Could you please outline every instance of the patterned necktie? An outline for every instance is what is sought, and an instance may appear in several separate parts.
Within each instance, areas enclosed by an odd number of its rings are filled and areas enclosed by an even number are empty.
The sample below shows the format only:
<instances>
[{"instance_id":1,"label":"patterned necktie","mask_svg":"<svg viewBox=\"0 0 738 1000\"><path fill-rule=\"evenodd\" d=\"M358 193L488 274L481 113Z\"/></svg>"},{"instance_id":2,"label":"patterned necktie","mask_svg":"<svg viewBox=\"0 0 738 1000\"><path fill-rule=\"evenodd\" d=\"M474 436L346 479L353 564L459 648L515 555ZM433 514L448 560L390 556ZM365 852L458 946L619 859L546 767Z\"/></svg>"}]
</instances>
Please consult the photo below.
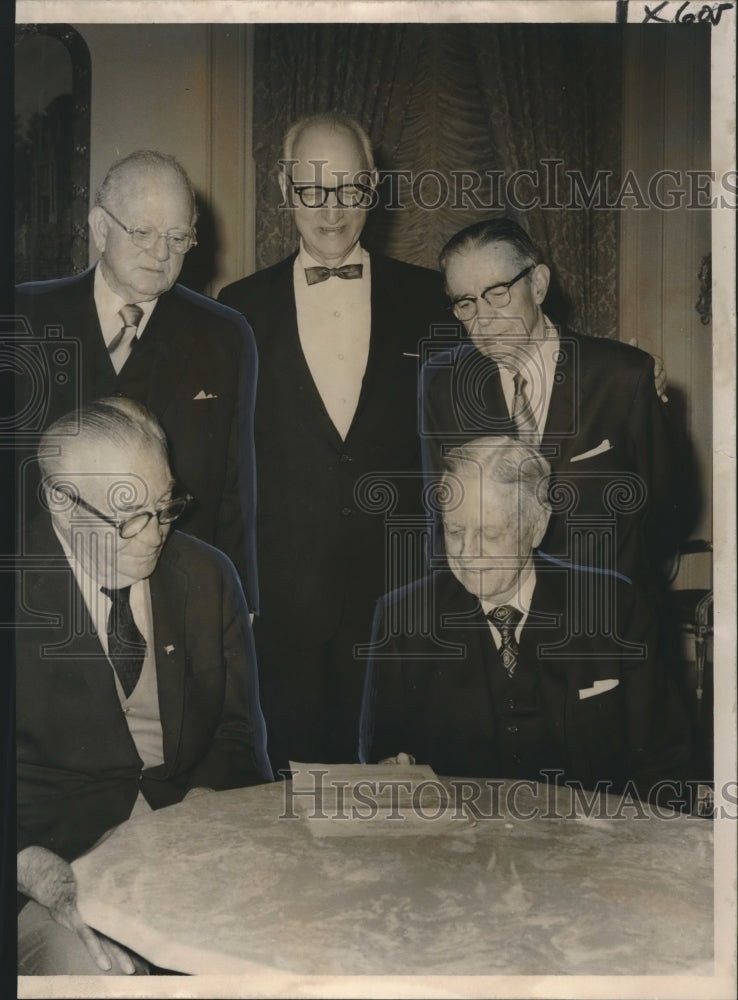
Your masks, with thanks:
<instances>
[{"instance_id":1,"label":"patterned necktie","mask_svg":"<svg viewBox=\"0 0 738 1000\"><path fill-rule=\"evenodd\" d=\"M529 440L533 439L536 444L538 443L538 429L536 420L526 390L527 382L520 372L516 371L513 376L514 390L511 417L515 426L516 437Z\"/></svg>"},{"instance_id":2,"label":"patterned necktie","mask_svg":"<svg viewBox=\"0 0 738 1000\"><path fill-rule=\"evenodd\" d=\"M138 326L143 316L143 311L138 305L129 304L122 307L119 312L124 324L122 328L109 344L108 349L116 374L120 372L130 354L133 342L136 337Z\"/></svg>"},{"instance_id":3,"label":"patterned necktie","mask_svg":"<svg viewBox=\"0 0 738 1000\"><path fill-rule=\"evenodd\" d=\"M501 637L501 654L503 665L508 674L511 678L517 665L519 647L515 635L516 629L523 617L522 612L510 605L500 605L487 614L487 618L491 624L497 628Z\"/></svg>"},{"instance_id":4,"label":"patterned necktie","mask_svg":"<svg viewBox=\"0 0 738 1000\"><path fill-rule=\"evenodd\" d=\"M131 586L115 589L100 587L101 591L112 600L112 605L107 622L108 654L118 676L127 699L134 689L140 676L146 649L146 643L133 618L130 602L130 594Z\"/></svg>"},{"instance_id":5,"label":"patterned necktie","mask_svg":"<svg viewBox=\"0 0 738 1000\"><path fill-rule=\"evenodd\" d=\"M305 273L307 284L312 285L326 280L333 275L343 279L354 279L362 277L363 269L363 264L349 264L336 268L330 268L323 266L318 266L305 268Z\"/></svg>"}]
</instances>

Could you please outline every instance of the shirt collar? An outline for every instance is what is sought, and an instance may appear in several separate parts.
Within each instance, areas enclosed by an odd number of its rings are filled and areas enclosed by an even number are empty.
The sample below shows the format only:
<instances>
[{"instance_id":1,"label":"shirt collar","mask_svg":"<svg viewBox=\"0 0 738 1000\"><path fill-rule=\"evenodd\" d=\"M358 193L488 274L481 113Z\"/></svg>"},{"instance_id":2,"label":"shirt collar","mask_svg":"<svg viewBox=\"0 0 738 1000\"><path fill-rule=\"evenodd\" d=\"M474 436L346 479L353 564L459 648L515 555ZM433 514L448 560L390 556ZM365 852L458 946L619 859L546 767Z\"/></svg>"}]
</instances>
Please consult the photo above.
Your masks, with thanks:
<instances>
[{"instance_id":1,"label":"shirt collar","mask_svg":"<svg viewBox=\"0 0 738 1000\"><path fill-rule=\"evenodd\" d=\"M121 329L120 309L126 304L137 304L144 314L138 325L138 336L140 336L154 309L158 300L154 299L135 303L128 303L112 290L104 276L102 269L98 263L94 276L94 299L106 347Z\"/></svg>"},{"instance_id":2,"label":"shirt collar","mask_svg":"<svg viewBox=\"0 0 738 1000\"><path fill-rule=\"evenodd\" d=\"M308 252L301 238L297 261L298 265L303 268L316 266L321 267L326 266L316 259ZM347 264L364 263L366 253L357 240L357 242L346 259L338 266L343 266Z\"/></svg>"},{"instance_id":3,"label":"shirt collar","mask_svg":"<svg viewBox=\"0 0 738 1000\"><path fill-rule=\"evenodd\" d=\"M514 607L525 617L529 614L536 582L536 570L531 556L529 567L524 570L524 574L519 581L514 598L502 603ZM496 607L500 606L499 602L493 603L480 599L480 603L485 616L492 612Z\"/></svg>"}]
</instances>

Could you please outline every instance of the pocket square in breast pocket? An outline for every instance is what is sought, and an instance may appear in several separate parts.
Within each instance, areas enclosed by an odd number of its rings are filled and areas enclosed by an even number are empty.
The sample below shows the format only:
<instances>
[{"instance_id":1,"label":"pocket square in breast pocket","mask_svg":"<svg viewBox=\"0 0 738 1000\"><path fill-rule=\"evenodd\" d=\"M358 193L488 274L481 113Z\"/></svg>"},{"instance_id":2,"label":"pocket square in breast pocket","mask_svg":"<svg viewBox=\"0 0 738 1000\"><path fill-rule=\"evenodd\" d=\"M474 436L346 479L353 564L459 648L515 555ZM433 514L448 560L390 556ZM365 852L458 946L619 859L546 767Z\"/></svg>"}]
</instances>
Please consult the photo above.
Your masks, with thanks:
<instances>
[{"instance_id":1,"label":"pocket square in breast pocket","mask_svg":"<svg viewBox=\"0 0 738 1000\"><path fill-rule=\"evenodd\" d=\"M583 688L578 690L579 699L582 700L598 695L602 694L613 689L619 685L619 680L614 678L612 679L596 680L591 687Z\"/></svg>"},{"instance_id":2,"label":"pocket square in breast pocket","mask_svg":"<svg viewBox=\"0 0 738 1000\"><path fill-rule=\"evenodd\" d=\"M613 447L608 439L604 439L598 446L590 450L572 457L568 460L572 463L585 460L604 453L612 449Z\"/></svg>"},{"instance_id":3,"label":"pocket square in breast pocket","mask_svg":"<svg viewBox=\"0 0 738 1000\"><path fill-rule=\"evenodd\" d=\"M207 393L202 389L193 397L193 401L205 400L218 398L217 394L211 393Z\"/></svg>"}]
</instances>

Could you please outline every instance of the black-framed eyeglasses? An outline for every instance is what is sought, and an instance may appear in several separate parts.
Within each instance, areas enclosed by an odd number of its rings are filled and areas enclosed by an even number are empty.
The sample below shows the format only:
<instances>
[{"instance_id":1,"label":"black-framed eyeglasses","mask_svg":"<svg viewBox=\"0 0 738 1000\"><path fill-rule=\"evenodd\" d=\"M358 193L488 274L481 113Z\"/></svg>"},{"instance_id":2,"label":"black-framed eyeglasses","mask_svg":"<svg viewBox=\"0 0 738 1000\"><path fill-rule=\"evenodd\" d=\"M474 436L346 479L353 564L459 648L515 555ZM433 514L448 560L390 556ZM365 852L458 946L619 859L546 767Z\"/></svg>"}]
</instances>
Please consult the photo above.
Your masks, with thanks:
<instances>
[{"instance_id":1,"label":"black-framed eyeglasses","mask_svg":"<svg viewBox=\"0 0 738 1000\"><path fill-rule=\"evenodd\" d=\"M53 489L67 497L72 502L116 529L120 538L129 539L141 533L155 516L160 524L168 524L177 520L185 511L194 498L189 494L175 498L154 511L141 511L130 517L122 520L112 518L60 485L55 485Z\"/></svg>"},{"instance_id":2,"label":"black-framed eyeglasses","mask_svg":"<svg viewBox=\"0 0 738 1000\"><path fill-rule=\"evenodd\" d=\"M185 254L188 250L197 245L196 232L192 229L187 232L172 232L162 233L152 227L141 226L132 228L127 226L104 206L99 205L107 215L125 231L135 246L141 249L148 250L155 246L162 237L166 240L167 246L170 252L179 255Z\"/></svg>"},{"instance_id":3,"label":"black-framed eyeglasses","mask_svg":"<svg viewBox=\"0 0 738 1000\"><path fill-rule=\"evenodd\" d=\"M511 288L519 281L537 267L534 263L521 271L512 279L508 282L497 283L483 290L480 296L465 296L455 300L450 304L450 308L456 317L463 321L468 320L477 315L478 309L477 303L480 298L490 306L495 307L505 307L511 302Z\"/></svg>"},{"instance_id":4,"label":"black-framed eyeglasses","mask_svg":"<svg viewBox=\"0 0 738 1000\"><path fill-rule=\"evenodd\" d=\"M338 205L345 208L356 208L367 209L373 206L375 195L374 188L360 184L345 184L334 187L324 187L316 185L306 185L296 184L291 180L291 189L298 197L303 206L307 208L320 208L324 207L328 199L329 194L334 193Z\"/></svg>"}]
</instances>

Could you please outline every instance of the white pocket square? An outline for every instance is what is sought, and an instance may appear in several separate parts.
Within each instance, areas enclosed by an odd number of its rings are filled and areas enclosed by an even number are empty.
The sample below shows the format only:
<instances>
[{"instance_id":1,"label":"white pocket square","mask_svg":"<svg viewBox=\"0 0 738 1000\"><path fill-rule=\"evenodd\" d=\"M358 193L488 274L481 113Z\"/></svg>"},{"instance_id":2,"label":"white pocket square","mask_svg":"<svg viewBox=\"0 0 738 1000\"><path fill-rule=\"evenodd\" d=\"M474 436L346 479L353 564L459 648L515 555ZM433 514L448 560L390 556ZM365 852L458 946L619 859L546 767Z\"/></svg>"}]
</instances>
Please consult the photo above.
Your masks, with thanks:
<instances>
[{"instance_id":1,"label":"white pocket square","mask_svg":"<svg viewBox=\"0 0 738 1000\"><path fill-rule=\"evenodd\" d=\"M619 679L596 680L592 687L583 688L578 690L579 699L582 700L601 694L613 689L619 685Z\"/></svg>"},{"instance_id":2,"label":"white pocket square","mask_svg":"<svg viewBox=\"0 0 738 1000\"><path fill-rule=\"evenodd\" d=\"M207 393L202 389L192 398L195 400L213 399L217 398L217 394Z\"/></svg>"},{"instance_id":3,"label":"white pocket square","mask_svg":"<svg viewBox=\"0 0 738 1000\"><path fill-rule=\"evenodd\" d=\"M576 462L588 459L611 450L613 447L608 439L604 439L598 446L590 450L575 456L570 459L570 462Z\"/></svg>"}]
</instances>

